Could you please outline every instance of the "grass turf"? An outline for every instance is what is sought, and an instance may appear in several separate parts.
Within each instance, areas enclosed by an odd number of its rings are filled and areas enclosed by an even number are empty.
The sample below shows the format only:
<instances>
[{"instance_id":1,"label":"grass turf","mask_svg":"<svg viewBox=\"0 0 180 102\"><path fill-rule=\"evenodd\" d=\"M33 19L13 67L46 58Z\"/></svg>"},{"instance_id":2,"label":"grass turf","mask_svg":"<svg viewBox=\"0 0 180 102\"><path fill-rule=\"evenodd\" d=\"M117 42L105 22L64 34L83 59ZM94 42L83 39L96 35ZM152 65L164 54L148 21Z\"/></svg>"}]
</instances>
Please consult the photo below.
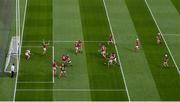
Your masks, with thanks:
<instances>
[{"instance_id":1,"label":"grass turf","mask_svg":"<svg viewBox=\"0 0 180 102\"><path fill-rule=\"evenodd\" d=\"M55 52L55 58L59 65L61 61L60 62L60 57L64 54L69 54L71 57L73 67L68 67L67 72L67 76L60 79L59 78L59 69L58 67L57 74L58 74L56 78L55 77L54 89L59 89L78 90L76 91L54 91L54 100L57 101L89 101L91 100L91 96L89 91L85 91L81 92L80 89L85 89L90 90L89 87L89 80L88 76L86 59L84 47L83 48L83 53L79 55L75 55L74 52L74 41L78 40L79 39L83 40L82 28L79 7L79 0L54 0L53 3L53 40L56 41L73 41L71 42L54 42Z\"/></svg>"},{"instance_id":2,"label":"grass turf","mask_svg":"<svg viewBox=\"0 0 180 102\"><path fill-rule=\"evenodd\" d=\"M180 15L180 1L178 0L171 0L175 7L179 13Z\"/></svg>"},{"instance_id":3,"label":"grass turf","mask_svg":"<svg viewBox=\"0 0 180 102\"><path fill-rule=\"evenodd\" d=\"M83 74L86 76L79 77L75 77L80 69L70 69L70 73L69 78L65 78L61 80L57 79L58 83L53 88L51 82L50 84L32 83L18 83L17 89L32 89L39 89L66 88L77 88L80 82L79 79L84 84L78 87L83 88L89 88L88 84L90 83L90 89L124 89L124 86L121 74L118 66L112 66L112 69L107 69L107 66L103 64L106 61L100 58L102 57L96 53L99 48L99 43L84 43L85 48L83 54L77 57L72 54L74 54L73 49L69 48L74 44L60 43L55 43L57 48L56 53L59 56L64 53L70 53L76 64L73 64L73 68L83 67L82 75ZM162 100L179 100L179 91L178 93L179 80L178 75L172 60L170 61L171 69L161 69L163 65L161 65L163 54L167 52L165 45L156 46L154 39L148 39L151 38L155 38L155 34L158 32L156 26L153 21L151 16L143 0L131 1L133 0L126 0L127 5L134 24L139 37L142 43L142 47L143 49L158 90ZM24 40L27 41L36 40L38 41L44 39L48 40L52 40L52 16L50 16L52 11L50 0L43 1L29 0L27 15L25 27ZM102 0L80 0L79 3L82 22L83 28L83 34L84 40L88 41L95 40L97 41L102 40L107 40L110 32L108 22L106 17ZM17 91L16 100L53 100L53 96L56 97L60 97L56 100L71 100L78 96L77 100L87 100L90 93L92 100L127 100L126 92L99 92L79 92L41 91ZM28 68L26 67L27 63L24 59L23 52L22 53L22 57L23 61L21 63L19 81L49 81L51 77L50 69L51 57L52 52L50 50L46 57L41 55L41 48L32 48L34 54L32 58L34 61L28 62ZM66 39L75 40L80 37L75 34L71 36L67 35L69 32L67 26L65 35L57 32L57 33L56 40L62 39L62 40ZM24 46L39 46L41 43L23 43ZM47 72L37 73L33 73L36 68L40 71L46 71L42 68L49 68ZM114 46L109 45L108 48L108 52L115 51ZM33 72L32 76L36 78L31 78L28 74ZM37 64L39 64L38 68L32 67ZM72 24L77 24L77 20L76 23L72 20L71 22ZM74 81L74 84L69 83L68 81ZM41 61L47 57L49 58L47 60ZM84 60L82 62L76 61L82 59ZM72 26L73 30L77 28ZM83 64L80 66L76 63ZM74 30L77 34L78 30ZM66 49L62 51L63 47ZM25 47L21 50L24 51ZM144 24L148 24L145 27ZM135 4L140 4L140 6ZM71 34L74 32L72 30ZM88 77L86 74L88 73ZM59 57L55 58L58 59Z\"/></svg>"},{"instance_id":4,"label":"grass turf","mask_svg":"<svg viewBox=\"0 0 180 102\"><path fill-rule=\"evenodd\" d=\"M100 45L99 43L85 43L86 57L88 72L89 76L90 86L91 89L125 89L122 77L121 72L118 65L114 65L112 66L108 69L107 65L104 65L104 62L108 62L102 58L98 52ZM84 37L85 42L86 41L103 41L101 40L107 41L110 33L110 29L108 23L103 2L102 0L80 0L79 2L81 14L81 19ZM107 100L105 101L114 100L127 100L126 92L121 91L119 92L91 92L92 100ZM106 48L108 48L108 53L115 52L115 50L114 45L110 45Z\"/></svg>"},{"instance_id":5,"label":"grass turf","mask_svg":"<svg viewBox=\"0 0 180 102\"><path fill-rule=\"evenodd\" d=\"M166 53L168 53L167 49L164 43L161 43L161 45L156 45L156 43L154 39L156 35L158 32L158 30L146 5L144 1L145 0L138 0L134 1L130 0L126 0L126 3L128 7L129 11L135 26L136 30L138 33L138 35L142 44L142 47L145 53L147 59L153 76L156 84L157 89L158 89L161 100L179 100L179 94L180 94L178 90L179 90L180 81L179 74L178 74L174 64L172 61L172 59L170 59L169 64L170 64L170 68L164 68L162 67L162 63L163 55Z\"/></svg>"},{"instance_id":6,"label":"grass turf","mask_svg":"<svg viewBox=\"0 0 180 102\"><path fill-rule=\"evenodd\" d=\"M17 83L17 87L16 98L17 101L23 100L23 101L27 100L32 101L36 100L37 101L47 100L51 101L53 97L53 93L52 91L48 92L44 91L18 91L18 89L22 89L26 88L35 89L40 87L38 86L42 86L43 89L52 89L52 84L48 84L44 83L44 85L40 83L38 83L38 81L42 81L44 82L49 81L47 82L52 81L51 60L52 62L52 50L50 46L47 54L43 56L41 52L42 52L42 48L36 46L41 46L41 43L34 45L30 42L28 43L23 43L22 46L23 46L21 50L22 50L21 60L20 67L19 71L18 82L37 82L37 84L31 83L28 84L24 83ZM52 0L28 0L27 10L24 31L23 41L42 41L43 39L48 41L48 40L52 41ZM32 55L32 60L28 61L26 61L24 57L24 53L27 48L31 49ZM27 47L27 45L31 45L33 47Z\"/></svg>"},{"instance_id":7,"label":"grass turf","mask_svg":"<svg viewBox=\"0 0 180 102\"><path fill-rule=\"evenodd\" d=\"M129 91L130 99L134 101L136 100L140 101L160 100L159 94L157 90L156 85L155 83L145 56L143 49L141 49L137 52L134 51L134 47L135 39L137 38L137 34L135 29L130 15L129 16L129 12L124 0L105 0L107 6L108 12L112 27L115 37L118 50L119 50L119 54L122 64L127 85ZM127 26L122 26L122 25L126 25Z\"/></svg>"}]
</instances>

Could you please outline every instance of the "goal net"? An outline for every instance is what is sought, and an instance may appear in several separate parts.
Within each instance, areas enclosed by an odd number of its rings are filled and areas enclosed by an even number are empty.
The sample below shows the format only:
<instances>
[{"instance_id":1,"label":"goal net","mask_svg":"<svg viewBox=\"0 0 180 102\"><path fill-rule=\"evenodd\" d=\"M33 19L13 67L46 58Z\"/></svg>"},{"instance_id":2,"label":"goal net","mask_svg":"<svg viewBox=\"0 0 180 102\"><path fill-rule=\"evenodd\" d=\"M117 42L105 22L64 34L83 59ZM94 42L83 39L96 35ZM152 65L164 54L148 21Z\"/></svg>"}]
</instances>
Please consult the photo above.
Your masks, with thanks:
<instances>
[{"instance_id":1,"label":"goal net","mask_svg":"<svg viewBox=\"0 0 180 102\"><path fill-rule=\"evenodd\" d=\"M20 40L19 36L13 36L11 40L8 52L6 58L6 60L4 72L11 72L11 70L10 66L13 64L15 64L15 73L17 71L18 65L19 61L18 63L19 53L18 55L19 51L19 44Z\"/></svg>"}]
</instances>

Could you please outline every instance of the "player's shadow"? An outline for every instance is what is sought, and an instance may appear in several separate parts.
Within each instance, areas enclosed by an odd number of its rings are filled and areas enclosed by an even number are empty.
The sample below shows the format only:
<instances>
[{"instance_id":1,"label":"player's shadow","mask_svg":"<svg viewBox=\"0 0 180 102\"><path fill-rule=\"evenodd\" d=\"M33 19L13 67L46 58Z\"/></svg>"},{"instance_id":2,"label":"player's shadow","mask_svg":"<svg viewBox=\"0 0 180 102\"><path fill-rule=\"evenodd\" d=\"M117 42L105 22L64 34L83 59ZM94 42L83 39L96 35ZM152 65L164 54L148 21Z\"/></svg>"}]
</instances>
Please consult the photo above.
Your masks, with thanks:
<instances>
[{"instance_id":1,"label":"player's shadow","mask_svg":"<svg viewBox=\"0 0 180 102\"><path fill-rule=\"evenodd\" d=\"M0 77L3 78L7 78L7 77L11 78L11 73L0 72ZM16 78L16 73L14 73L14 77L12 78Z\"/></svg>"}]
</instances>

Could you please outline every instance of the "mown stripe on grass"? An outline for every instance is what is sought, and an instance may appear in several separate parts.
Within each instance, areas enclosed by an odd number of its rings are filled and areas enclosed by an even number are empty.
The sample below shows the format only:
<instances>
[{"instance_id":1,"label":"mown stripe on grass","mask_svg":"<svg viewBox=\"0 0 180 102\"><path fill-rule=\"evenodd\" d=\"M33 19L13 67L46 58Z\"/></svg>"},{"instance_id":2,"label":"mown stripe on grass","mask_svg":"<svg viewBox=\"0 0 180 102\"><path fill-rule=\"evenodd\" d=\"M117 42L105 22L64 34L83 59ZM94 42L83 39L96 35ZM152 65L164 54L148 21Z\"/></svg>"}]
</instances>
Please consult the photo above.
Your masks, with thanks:
<instances>
[{"instance_id":1,"label":"mown stripe on grass","mask_svg":"<svg viewBox=\"0 0 180 102\"><path fill-rule=\"evenodd\" d=\"M32 41L33 40L42 41L43 39L46 40L50 40L51 42L52 38L52 0L29 0L27 11L25 26L24 33L25 33L23 39L24 40L28 41L28 40Z\"/></svg>"},{"instance_id":2,"label":"mown stripe on grass","mask_svg":"<svg viewBox=\"0 0 180 102\"><path fill-rule=\"evenodd\" d=\"M126 0L126 3L133 21L137 32L139 37L148 62L152 73L158 90L161 98L161 100L178 100L180 99L179 85L180 87L180 78L178 73L172 60L171 58L169 62L170 68L164 68L162 65L163 54L168 53L167 49L163 41L161 44L162 45L157 45L155 41L155 37L158 32L158 30L154 22L150 13L147 8L145 3L144 0L135 0L137 1L130 0Z\"/></svg>"},{"instance_id":3,"label":"mown stripe on grass","mask_svg":"<svg viewBox=\"0 0 180 102\"><path fill-rule=\"evenodd\" d=\"M156 85L155 83L145 56L143 50L140 50L137 54L134 50L134 44L136 37L137 39L137 34L127 8L124 0L105 0L106 2L107 7L109 15L110 20L112 25L112 27L116 41L117 47L120 52L119 53L120 58L122 63L127 84L131 100L132 101L145 101L160 100L159 94L157 90ZM127 26L122 26L125 25Z\"/></svg>"},{"instance_id":4,"label":"mown stripe on grass","mask_svg":"<svg viewBox=\"0 0 180 102\"><path fill-rule=\"evenodd\" d=\"M179 14L177 9L175 7L171 1L172 0L146 0L150 8L151 9L154 16L163 34L163 35L168 34L168 35L173 34L171 35L176 34L180 34L180 28L179 30L180 24L180 14ZM169 37L164 36L167 38Z\"/></svg>"},{"instance_id":5,"label":"mown stripe on grass","mask_svg":"<svg viewBox=\"0 0 180 102\"><path fill-rule=\"evenodd\" d=\"M180 0L171 0L175 7L179 13L180 15Z\"/></svg>"},{"instance_id":6,"label":"mown stripe on grass","mask_svg":"<svg viewBox=\"0 0 180 102\"><path fill-rule=\"evenodd\" d=\"M42 41L43 39L46 40L52 40L52 0L29 0L28 2L24 28L24 35L22 39L27 41L28 40L32 41L33 40ZM46 55L42 55L42 48L40 47L34 47L35 45L31 46L32 43L30 42L28 43L22 43L22 46L26 45L30 45L31 47L22 47L21 53L22 52L18 77L18 81L28 81L33 82L42 81L46 82L52 81L52 73L51 69L52 55L52 51L50 46ZM28 92L30 91L21 92L17 91L16 94L16 100L19 101L49 101L53 100L53 92ZM29 84L23 83L17 83L17 88L22 88L20 89L29 88L35 89L38 88L49 89L53 88L52 84L50 83L46 84L38 83L40 84L28 83ZM30 48L31 50L32 55L30 60L26 61L24 57L25 50L27 49ZM39 43L35 46L39 46L42 44L40 43Z\"/></svg>"},{"instance_id":7,"label":"mown stripe on grass","mask_svg":"<svg viewBox=\"0 0 180 102\"><path fill-rule=\"evenodd\" d=\"M80 13L79 6L79 0L53 0L53 36L55 51L55 58L59 65L62 62L58 59L64 54L68 54L71 58L72 62L72 66L67 67L67 76L65 77L59 78L59 72L60 74L59 67L57 71L58 76L55 79L53 96L55 101L91 101L91 96L90 91L82 90L84 89L91 90L89 87L89 81L87 68L85 51L83 46L83 53L76 56L74 46L75 41L80 39L83 40L83 36L82 29ZM79 91L83 91L84 92L79 92Z\"/></svg>"},{"instance_id":8,"label":"mown stripe on grass","mask_svg":"<svg viewBox=\"0 0 180 102\"><path fill-rule=\"evenodd\" d=\"M103 58L98 52L99 46L100 48L100 43L85 43L84 46L85 46L86 54L88 69L90 85L91 90L92 89L125 89L125 88L120 70L118 65L114 65L112 66L108 69L107 65L103 64L106 62L107 64L107 60L103 59ZM82 25L84 37L85 42L86 41L105 41L107 40L110 33L110 29L108 23L107 17L105 11L104 5L102 0L79 0L81 16ZM126 92L91 92L92 101L93 100L100 101L107 100L105 101L122 100L128 100L127 97ZM116 52L115 51L114 45L107 45L108 51L108 53L112 52Z\"/></svg>"},{"instance_id":9,"label":"mown stripe on grass","mask_svg":"<svg viewBox=\"0 0 180 102\"><path fill-rule=\"evenodd\" d=\"M179 46L180 42L179 43L180 35L180 28L179 30L180 24L180 15L177 10L174 6L171 0L147 0L147 3L149 6L156 21L158 26L159 24L160 30L161 28L162 36L163 34L168 46L171 51L177 65L177 68L180 67L180 50Z\"/></svg>"}]
</instances>

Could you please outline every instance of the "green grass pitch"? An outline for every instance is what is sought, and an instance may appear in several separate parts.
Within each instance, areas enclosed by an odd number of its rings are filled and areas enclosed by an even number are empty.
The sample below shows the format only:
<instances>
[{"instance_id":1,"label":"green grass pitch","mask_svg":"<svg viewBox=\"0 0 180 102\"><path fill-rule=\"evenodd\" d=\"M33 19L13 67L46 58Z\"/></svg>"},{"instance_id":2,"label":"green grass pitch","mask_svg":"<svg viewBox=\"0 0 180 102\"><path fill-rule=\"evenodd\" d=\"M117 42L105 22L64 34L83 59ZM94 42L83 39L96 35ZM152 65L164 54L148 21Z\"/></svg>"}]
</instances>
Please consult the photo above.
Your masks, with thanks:
<instances>
[{"instance_id":1,"label":"green grass pitch","mask_svg":"<svg viewBox=\"0 0 180 102\"><path fill-rule=\"evenodd\" d=\"M19 68L15 78L12 80L6 77L0 77L0 101L84 101L180 101L180 34L180 4L179 0L20 0L20 25L22 41ZM59 79L60 68L57 68L57 76L53 76L51 61L56 60L59 66L61 64L60 57L64 54L68 54L72 60L72 66L67 67L67 75ZM102 43L106 44L108 55L112 52L116 53L119 65L114 64L108 68L107 60L102 57L98 51ZM83 41L82 46L82 53L75 55L74 43L78 40ZM50 42L47 52L44 56L41 44L43 40ZM163 65L163 56L167 53L169 57L169 67L165 68ZM30 60L26 61L24 54L26 49L30 49L32 54ZM141 43L140 49L136 52L134 51L135 41L138 37ZM108 45L107 43L110 34L113 34L115 44ZM162 37L161 44L156 44L156 35L160 32ZM6 84L11 84L8 88Z\"/></svg>"}]
</instances>

